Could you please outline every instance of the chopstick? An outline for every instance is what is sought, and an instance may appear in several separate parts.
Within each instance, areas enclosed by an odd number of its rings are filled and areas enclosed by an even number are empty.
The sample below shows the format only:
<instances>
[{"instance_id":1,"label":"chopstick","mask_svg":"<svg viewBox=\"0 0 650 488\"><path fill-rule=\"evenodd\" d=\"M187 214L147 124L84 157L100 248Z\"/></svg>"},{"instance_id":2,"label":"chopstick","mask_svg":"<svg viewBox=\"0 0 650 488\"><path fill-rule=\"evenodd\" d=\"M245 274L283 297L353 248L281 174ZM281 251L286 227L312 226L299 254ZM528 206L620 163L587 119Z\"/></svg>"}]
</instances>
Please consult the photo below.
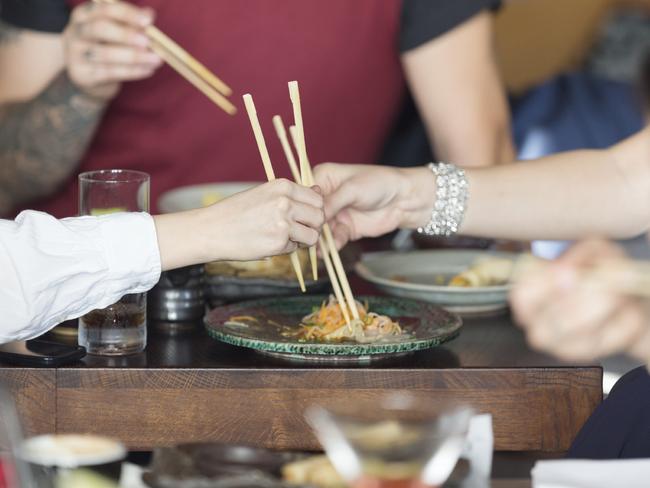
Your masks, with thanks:
<instances>
[{"instance_id":1,"label":"chopstick","mask_svg":"<svg viewBox=\"0 0 650 488\"><path fill-rule=\"evenodd\" d=\"M250 120L254 135L263 164L268 182L275 180L275 176L271 161L261 128L259 122L255 106L251 95L246 93L243 97L244 103ZM302 270L297 251L293 251L290 255L291 262L302 292L306 292L306 289Z\"/></svg>"},{"instance_id":2,"label":"chopstick","mask_svg":"<svg viewBox=\"0 0 650 488\"><path fill-rule=\"evenodd\" d=\"M323 232L327 246L326 252L328 250L330 254L345 298L346 304L355 320L359 320L359 315L355 300L346 274L329 225L326 222L323 227ZM300 143L300 138L296 126L290 126L289 131L296 149ZM305 172L309 181L313 184L313 176L309 160L305 157Z\"/></svg>"},{"instance_id":3,"label":"chopstick","mask_svg":"<svg viewBox=\"0 0 650 488\"><path fill-rule=\"evenodd\" d=\"M644 298L650 298L650 261L638 260L631 260L624 263L616 261L605 261L583 268L579 283L581 286L603 290L609 290L633 297ZM545 260L527 254L519 257L515 263L510 279L512 283L520 282L525 274L540 270L550 264Z\"/></svg>"},{"instance_id":4,"label":"chopstick","mask_svg":"<svg viewBox=\"0 0 650 488\"><path fill-rule=\"evenodd\" d=\"M301 182L303 186L309 186L313 185L308 176L308 169L309 164L307 160L306 149L299 90L297 81L291 81L288 84L294 117L294 122L297 128L300 139L299 138L300 145L296 146L300 164L300 168ZM313 279L318 280L318 268L316 250L315 246L309 247L309 254L312 270Z\"/></svg>"},{"instance_id":5,"label":"chopstick","mask_svg":"<svg viewBox=\"0 0 650 488\"><path fill-rule=\"evenodd\" d=\"M343 294L324 240L322 236L319 236L319 247L325 266L328 275L333 288L334 293L346 323L348 326L350 323L350 317L348 311L348 305ZM287 136L284 124L280 115L273 116L273 123L292 174L296 183L301 184L301 175L299 171L290 145Z\"/></svg>"},{"instance_id":6,"label":"chopstick","mask_svg":"<svg viewBox=\"0 0 650 488\"><path fill-rule=\"evenodd\" d=\"M297 184L302 184L302 178L295 159L289 142L284 124L280 115L275 115L272 120L279 140L290 168L291 173L294 179Z\"/></svg>"},{"instance_id":7,"label":"chopstick","mask_svg":"<svg viewBox=\"0 0 650 488\"><path fill-rule=\"evenodd\" d=\"M144 29L151 42L151 49L183 77L227 113L231 115L236 113L237 109L226 97L232 94L232 89L195 58L155 26L151 25ZM92 0L96 3L113 4L118 3L118 0Z\"/></svg>"}]
</instances>

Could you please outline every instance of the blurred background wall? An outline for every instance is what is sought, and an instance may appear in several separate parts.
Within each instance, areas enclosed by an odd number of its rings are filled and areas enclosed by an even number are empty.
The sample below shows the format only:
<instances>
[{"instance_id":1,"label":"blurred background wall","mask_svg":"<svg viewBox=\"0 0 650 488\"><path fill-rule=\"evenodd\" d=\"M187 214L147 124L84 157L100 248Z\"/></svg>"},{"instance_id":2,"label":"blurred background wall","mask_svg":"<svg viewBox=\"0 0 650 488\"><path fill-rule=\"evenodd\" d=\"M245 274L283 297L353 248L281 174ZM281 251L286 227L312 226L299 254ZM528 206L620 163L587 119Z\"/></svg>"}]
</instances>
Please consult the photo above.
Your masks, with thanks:
<instances>
[{"instance_id":1,"label":"blurred background wall","mask_svg":"<svg viewBox=\"0 0 650 488\"><path fill-rule=\"evenodd\" d=\"M496 39L499 62L504 80L510 92L516 94L531 88L552 77L577 68L585 60L598 37L606 20L618 11L632 9L650 11L650 0L507 0L496 18Z\"/></svg>"}]
</instances>

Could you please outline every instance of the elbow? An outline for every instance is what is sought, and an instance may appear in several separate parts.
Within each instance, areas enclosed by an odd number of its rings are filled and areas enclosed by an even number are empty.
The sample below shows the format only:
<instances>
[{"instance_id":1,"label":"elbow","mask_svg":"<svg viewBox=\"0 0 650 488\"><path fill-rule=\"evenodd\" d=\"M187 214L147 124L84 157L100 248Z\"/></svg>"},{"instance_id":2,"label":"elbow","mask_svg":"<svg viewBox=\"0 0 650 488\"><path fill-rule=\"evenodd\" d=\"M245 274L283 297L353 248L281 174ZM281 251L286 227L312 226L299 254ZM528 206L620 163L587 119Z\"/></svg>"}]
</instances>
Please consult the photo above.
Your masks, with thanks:
<instances>
[{"instance_id":1,"label":"elbow","mask_svg":"<svg viewBox=\"0 0 650 488\"><path fill-rule=\"evenodd\" d=\"M498 111L488 116L461 121L457 124L450 126L446 134L438 134L434 139L435 152L439 159L449 161L466 168L486 167L511 162L515 160L515 152L512 137L509 114Z\"/></svg>"}]
</instances>

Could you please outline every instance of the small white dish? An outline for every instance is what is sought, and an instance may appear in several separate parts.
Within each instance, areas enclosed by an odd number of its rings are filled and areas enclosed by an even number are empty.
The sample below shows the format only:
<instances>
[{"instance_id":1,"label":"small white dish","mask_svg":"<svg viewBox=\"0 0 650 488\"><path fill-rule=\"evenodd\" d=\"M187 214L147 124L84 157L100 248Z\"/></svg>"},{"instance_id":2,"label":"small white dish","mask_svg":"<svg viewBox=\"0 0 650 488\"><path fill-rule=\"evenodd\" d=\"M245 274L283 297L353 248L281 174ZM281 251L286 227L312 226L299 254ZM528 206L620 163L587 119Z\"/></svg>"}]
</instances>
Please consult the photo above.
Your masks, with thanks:
<instances>
[{"instance_id":1,"label":"small white dish","mask_svg":"<svg viewBox=\"0 0 650 488\"><path fill-rule=\"evenodd\" d=\"M263 183L261 182L230 182L226 183L212 183L180 187L169 191L162 194L158 200L158 208L163 213L169 213L189 210L204 207L207 202L212 203L249 189Z\"/></svg>"}]
</instances>

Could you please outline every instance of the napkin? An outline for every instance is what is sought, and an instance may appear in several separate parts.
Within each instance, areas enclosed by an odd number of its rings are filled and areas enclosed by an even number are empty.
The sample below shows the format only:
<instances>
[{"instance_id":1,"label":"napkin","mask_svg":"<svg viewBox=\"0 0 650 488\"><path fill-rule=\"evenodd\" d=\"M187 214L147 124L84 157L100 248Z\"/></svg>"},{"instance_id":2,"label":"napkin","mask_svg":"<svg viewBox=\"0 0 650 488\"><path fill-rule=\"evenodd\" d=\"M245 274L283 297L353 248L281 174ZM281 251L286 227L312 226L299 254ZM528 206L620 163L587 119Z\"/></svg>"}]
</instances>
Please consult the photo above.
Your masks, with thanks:
<instances>
[{"instance_id":1,"label":"napkin","mask_svg":"<svg viewBox=\"0 0 650 488\"><path fill-rule=\"evenodd\" d=\"M625 459L623 460L566 460L538 461L532 470L533 488L611 488L615 487L636 488L647 488L650 484L650 459Z\"/></svg>"},{"instance_id":2,"label":"napkin","mask_svg":"<svg viewBox=\"0 0 650 488\"><path fill-rule=\"evenodd\" d=\"M491 473L493 452L493 437L492 416L489 414L474 415L470 421L467 435L461 458L466 459L470 465L469 475L463 480L460 486L463 488L485 488L489 487L489 481Z\"/></svg>"}]
</instances>

